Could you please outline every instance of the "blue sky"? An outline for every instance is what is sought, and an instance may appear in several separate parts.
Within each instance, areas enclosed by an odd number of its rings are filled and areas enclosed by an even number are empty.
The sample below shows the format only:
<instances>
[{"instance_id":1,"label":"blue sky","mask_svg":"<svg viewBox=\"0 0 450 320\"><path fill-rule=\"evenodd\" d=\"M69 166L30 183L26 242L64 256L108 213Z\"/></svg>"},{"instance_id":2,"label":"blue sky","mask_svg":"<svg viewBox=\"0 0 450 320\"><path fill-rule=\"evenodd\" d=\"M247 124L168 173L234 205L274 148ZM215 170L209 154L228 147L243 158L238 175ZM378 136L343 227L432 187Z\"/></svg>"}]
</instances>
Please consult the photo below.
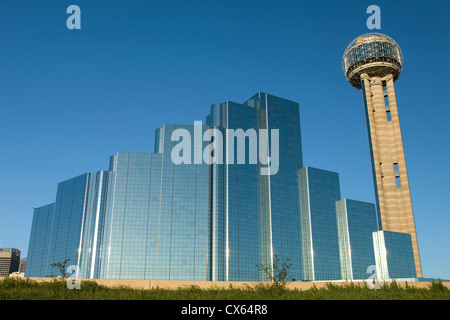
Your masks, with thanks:
<instances>
[{"instance_id":1,"label":"blue sky","mask_svg":"<svg viewBox=\"0 0 450 320\"><path fill-rule=\"evenodd\" d=\"M0 1L0 247L17 247L26 257L32 218L32 208L54 202L57 183L84 173L107 169L110 156L118 152L153 152L155 129L165 124L188 124L205 119L211 104L228 100L242 102L260 90L300 103L304 165L340 172L342 197L371 202L374 198L368 144L361 93L349 85L342 73L341 58L347 44L359 35L374 31L389 34L402 48L405 60L404 70L395 84L424 277L450 278L450 144L449 75L450 37L450 1L174 1L116 1L52 0L26 1ZM68 30L66 8L74 3L81 8L81 30ZM381 30L368 30L366 8L372 4L381 7Z\"/></svg>"}]
</instances>

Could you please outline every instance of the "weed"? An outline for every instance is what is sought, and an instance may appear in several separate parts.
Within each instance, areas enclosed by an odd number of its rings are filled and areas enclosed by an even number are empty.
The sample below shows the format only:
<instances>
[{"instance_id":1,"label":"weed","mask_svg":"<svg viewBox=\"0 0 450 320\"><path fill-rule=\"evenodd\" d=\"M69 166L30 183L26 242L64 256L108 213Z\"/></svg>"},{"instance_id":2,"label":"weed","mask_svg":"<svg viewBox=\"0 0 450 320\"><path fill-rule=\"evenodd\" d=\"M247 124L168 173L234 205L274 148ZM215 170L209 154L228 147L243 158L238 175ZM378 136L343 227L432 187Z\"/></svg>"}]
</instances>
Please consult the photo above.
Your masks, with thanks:
<instances>
[{"instance_id":1,"label":"weed","mask_svg":"<svg viewBox=\"0 0 450 320\"><path fill-rule=\"evenodd\" d=\"M48 282L37 282L29 279L11 278L5 278L0 281L0 300L129 300L275 300L279 299L286 300L450 300L450 290L441 282L432 282L429 287L417 287L409 285L401 285L395 282L385 283L379 290L372 290L361 284L342 284L328 283L319 289L315 284L308 290L290 289L277 286L272 283L258 283L253 286L230 287L224 288L212 287L208 289L202 289L197 286L184 287L173 290L156 287L149 290L135 289L125 286L119 286L111 288L99 285L94 281L82 280L80 289L72 290L68 289L64 280L56 278Z\"/></svg>"}]
</instances>

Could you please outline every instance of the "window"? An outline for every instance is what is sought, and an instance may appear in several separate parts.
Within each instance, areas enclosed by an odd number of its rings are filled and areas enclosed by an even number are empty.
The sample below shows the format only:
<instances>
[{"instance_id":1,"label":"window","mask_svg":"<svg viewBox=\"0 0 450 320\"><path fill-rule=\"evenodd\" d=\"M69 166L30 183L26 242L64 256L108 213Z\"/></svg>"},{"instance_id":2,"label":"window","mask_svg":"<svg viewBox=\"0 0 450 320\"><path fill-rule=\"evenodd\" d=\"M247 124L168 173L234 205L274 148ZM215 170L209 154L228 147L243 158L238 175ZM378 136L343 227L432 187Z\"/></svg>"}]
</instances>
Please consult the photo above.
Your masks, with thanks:
<instances>
[{"instance_id":1,"label":"window","mask_svg":"<svg viewBox=\"0 0 450 320\"><path fill-rule=\"evenodd\" d=\"M401 188L400 177L398 176L396 176L396 184L397 188Z\"/></svg>"},{"instance_id":2,"label":"window","mask_svg":"<svg viewBox=\"0 0 450 320\"><path fill-rule=\"evenodd\" d=\"M387 116L387 120L388 122L391 121L391 117L389 104L389 100L388 95L386 91L384 91L384 95L385 105Z\"/></svg>"},{"instance_id":3,"label":"window","mask_svg":"<svg viewBox=\"0 0 450 320\"><path fill-rule=\"evenodd\" d=\"M399 176L399 172L398 163L394 163L394 171L396 176Z\"/></svg>"}]
</instances>

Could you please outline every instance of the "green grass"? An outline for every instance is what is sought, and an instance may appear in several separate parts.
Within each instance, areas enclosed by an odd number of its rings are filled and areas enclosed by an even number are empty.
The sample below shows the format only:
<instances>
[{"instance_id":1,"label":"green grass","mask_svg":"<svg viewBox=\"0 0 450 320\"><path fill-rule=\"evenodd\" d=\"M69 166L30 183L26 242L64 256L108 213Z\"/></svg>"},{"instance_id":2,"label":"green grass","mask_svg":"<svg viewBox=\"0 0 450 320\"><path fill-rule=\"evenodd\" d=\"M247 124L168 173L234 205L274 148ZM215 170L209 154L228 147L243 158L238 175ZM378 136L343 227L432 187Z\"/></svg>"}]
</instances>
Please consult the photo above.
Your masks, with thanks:
<instances>
[{"instance_id":1,"label":"green grass","mask_svg":"<svg viewBox=\"0 0 450 320\"><path fill-rule=\"evenodd\" d=\"M419 288L408 285L402 287L394 282L382 285L379 290L372 290L363 285L352 284L344 286L329 283L323 288L318 288L314 286L309 290L288 289L270 284L259 284L253 287L248 286L239 288L235 287L203 289L195 286L173 290L157 288L148 290L133 289L125 286L110 288L99 285L93 281L82 281L80 289L68 289L65 281L58 279L48 282L37 282L29 280L10 278L4 278L0 283L0 300L450 300L450 290L440 282L434 282L426 288Z\"/></svg>"}]
</instances>

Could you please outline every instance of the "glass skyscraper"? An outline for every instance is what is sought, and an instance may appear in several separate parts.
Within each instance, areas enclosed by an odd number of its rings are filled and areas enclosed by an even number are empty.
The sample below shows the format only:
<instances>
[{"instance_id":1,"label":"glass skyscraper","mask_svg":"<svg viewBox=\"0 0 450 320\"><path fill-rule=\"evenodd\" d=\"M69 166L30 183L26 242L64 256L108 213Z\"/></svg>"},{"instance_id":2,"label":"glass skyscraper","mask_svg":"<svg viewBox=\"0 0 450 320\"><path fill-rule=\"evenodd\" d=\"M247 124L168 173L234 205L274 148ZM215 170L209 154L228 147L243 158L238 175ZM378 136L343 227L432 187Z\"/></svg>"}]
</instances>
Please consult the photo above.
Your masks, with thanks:
<instances>
[{"instance_id":1,"label":"glass skyscraper","mask_svg":"<svg viewBox=\"0 0 450 320\"><path fill-rule=\"evenodd\" d=\"M171 139L172 132L177 129L185 130L193 134L194 126L166 125L158 130L155 149L162 152L153 154L139 153L118 153L111 158L110 165L111 179L109 186L108 198L105 215L105 229L102 241L102 258L100 262L98 274L100 278L133 279L206 280L210 278L209 258L210 169L206 164L192 165L183 164L174 165L171 160L171 149L175 143Z\"/></svg>"},{"instance_id":2,"label":"glass skyscraper","mask_svg":"<svg viewBox=\"0 0 450 320\"><path fill-rule=\"evenodd\" d=\"M310 167L306 167L298 171L299 181L299 189L301 202L300 211L302 222L302 237L304 273L304 279L313 281L328 280L336 280L341 279L341 275L337 223L335 204L340 198L339 176L337 173L320 169Z\"/></svg>"},{"instance_id":3,"label":"glass skyscraper","mask_svg":"<svg viewBox=\"0 0 450 320\"><path fill-rule=\"evenodd\" d=\"M414 255L411 235L409 234L387 231L379 231L373 233L373 239L376 261L376 269L379 279L401 278L408 279L413 279L417 277L417 273L414 261Z\"/></svg>"},{"instance_id":4,"label":"glass skyscraper","mask_svg":"<svg viewBox=\"0 0 450 320\"><path fill-rule=\"evenodd\" d=\"M243 103L227 102L213 104L204 124L196 121L193 125L166 125L156 130L154 153L117 153L110 158L108 170L84 174L58 184L55 202L34 210L25 275L33 277L54 276L60 271L50 265L70 258L67 265L76 265L78 278L180 280L249 281L270 280L271 275L261 271L260 264L272 268L275 259L288 260L291 265L290 272L295 280L336 280L344 278L343 256L340 245L343 240L355 247L360 240L367 244L367 239L359 235L359 228L367 232L369 228L350 213L358 209L343 211L337 204L341 199L338 173L303 166L299 106L296 102L260 92ZM366 252L354 250L352 254L353 273L357 269L354 254L365 256ZM339 228L345 219L347 228L346 241ZM367 210L368 219L376 219L376 213ZM409 263L406 258L400 263Z\"/></svg>"},{"instance_id":5,"label":"glass skyscraper","mask_svg":"<svg viewBox=\"0 0 450 320\"><path fill-rule=\"evenodd\" d=\"M342 277L343 280L367 279L369 267L375 266L375 260L372 233L379 230L377 225L375 205L370 203L347 199L336 201L336 209L338 228L340 257L341 261Z\"/></svg>"},{"instance_id":6,"label":"glass skyscraper","mask_svg":"<svg viewBox=\"0 0 450 320\"><path fill-rule=\"evenodd\" d=\"M97 173L88 173L65 181L58 184L55 203L37 208L34 211L26 268L25 272L31 276L46 276L59 275L59 269L50 265L69 259L69 263L84 269L87 273L91 265L88 260L95 259L96 246L91 244L98 233L99 225L95 230L95 218L102 214L104 202L104 194L103 190L108 172L99 172Z\"/></svg>"},{"instance_id":7,"label":"glass skyscraper","mask_svg":"<svg viewBox=\"0 0 450 320\"><path fill-rule=\"evenodd\" d=\"M261 163L250 164L250 154L252 150L251 137L246 138L246 164L237 164L238 140L233 145L234 164L213 165L213 177L214 199L212 211L214 228L218 235L215 239L213 261L218 265L212 279L235 281L263 280L266 275L259 273L257 265L261 264L271 266L274 255L280 259L288 259L292 266L290 270L294 278L302 279L301 246L298 188L296 175L298 170L303 167L301 147L299 105L291 101L260 92L242 104L227 101L212 106L206 122L211 127L216 128L222 132L241 129L246 133L250 129L279 130L279 171L273 175L261 175ZM225 143L224 154L230 154L229 145ZM269 140L269 146L275 142Z\"/></svg>"}]
</instances>

